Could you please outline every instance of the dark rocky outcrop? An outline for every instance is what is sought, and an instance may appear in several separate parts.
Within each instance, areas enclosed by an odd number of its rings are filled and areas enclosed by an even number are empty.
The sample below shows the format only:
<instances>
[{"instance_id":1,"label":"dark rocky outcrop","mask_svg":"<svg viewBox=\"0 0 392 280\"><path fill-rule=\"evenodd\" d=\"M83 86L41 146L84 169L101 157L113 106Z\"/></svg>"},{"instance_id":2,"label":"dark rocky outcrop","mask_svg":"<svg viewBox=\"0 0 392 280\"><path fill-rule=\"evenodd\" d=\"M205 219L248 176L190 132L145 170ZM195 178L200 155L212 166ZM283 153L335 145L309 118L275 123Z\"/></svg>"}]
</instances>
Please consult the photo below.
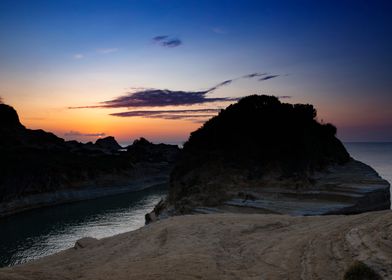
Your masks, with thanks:
<instances>
[{"instance_id":1,"label":"dark rocky outcrop","mask_svg":"<svg viewBox=\"0 0 392 280\"><path fill-rule=\"evenodd\" d=\"M19 128L23 128L22 124L20 123L18 115L15 109L8 105L1 103L0 104L0 129L2 128L15 129Z\"/></svg>"},{"instance_id":2,"label":"dark rocky outcrop","mask_svg":"<svg viewBox=\"0 0 392 280\"><path fill-rule=\"evenodd\" d=\"M142 160L146 160L152 162L157 162L155 161L164 162L174 162L177 158L179 153L179 149L177 145L162 144L154 144L150 142L144 138L134 140L133 144L127 147L127 153L131 155L134 160L138 161Z\"/></svg>"},{"instance_id":3,"label":"dark rocky outcrop","mask_svg":"<svg viewBox=\"0 0 392 280\"><path fill-rule=\"evenodd\" d=\"M0 216L39 206L84 199L139 189L143 186L150 186L155 183L159 184L167 182L173 163L179 151L177 146L149 143L149 150L153 150L154 158L148 153L136 152L137 147L129 147L128 151L120 151L121 147L112 136L97 140L95 144L90 142L85 144L74 141L67 141L43 130L31 130L24 127L20 122L16 111L8 105L0 104Z\"/></svg>"},{"instance_id":4,"label":"dark rocky outcrop","mask_svg":"<svg viewBox=\"0 0 392 280\"><path fill-rule=\"evenodd\" d=\"M20 123L18 115L14 108L8 105L4 104L0 104L0 148L4 148L27 147L40 149L57 148L61 148L64 144L65 141L51 133L46 132L42 130L33 130L27 129Z\"/></svg>"},{"instance_id":5,"label":"dark rocky outcrop","mask_svg":"<svg viewBox=\"0 0 392 280\"><path fill-rule=\"evenodd\" d=\"M389 184L384 180L370 167L352 159L341 142L336 137L336 129L333 125L321 123L316 118L317 114L315 108L308 104L291 104L281 103L276 97L255 95L243 98L237 103L229 106L190 135L189 140L185 143L181 158L176 165L171 175L167 207L154 215L178 214L196 212L206 213L215 212L240 211L263 213L281 213L297 215L309 215L335 213L357 213L366 211L388 209L390 204Z\"/></svg>"},{"instance_id":6,"label":"dark rocky outcrop","mask_svg":"<svg viewBox=\"0 0 392 280\"><path fill-rule=\"evenodd\" d=\"M113 136L107 136L109 137L101 138L96 140L95 145L102 149L106 150L110 152L116 152L123 148L118 144L118 143Z\"/></svg>"}]
</instances>

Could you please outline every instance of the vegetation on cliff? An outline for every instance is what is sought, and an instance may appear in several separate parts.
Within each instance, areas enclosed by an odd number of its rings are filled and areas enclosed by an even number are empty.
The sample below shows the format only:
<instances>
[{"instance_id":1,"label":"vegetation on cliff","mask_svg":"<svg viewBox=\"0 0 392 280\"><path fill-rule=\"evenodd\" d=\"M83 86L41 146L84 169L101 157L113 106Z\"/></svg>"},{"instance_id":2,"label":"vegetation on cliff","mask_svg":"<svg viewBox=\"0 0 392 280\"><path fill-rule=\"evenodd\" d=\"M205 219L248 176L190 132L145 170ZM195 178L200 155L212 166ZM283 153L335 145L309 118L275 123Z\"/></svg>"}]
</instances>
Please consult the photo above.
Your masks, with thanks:
<instances>
[{"instance_id":1,"label":"vegetation on cliff","mask_svg":"<svg viewBox=\"0 0 392 280\"><path fill-rule=\"evenodd\" d=\"M306 184L310 174L333 164L343 164L351 158L343 145L336 137L336 129L333 125L320 123L317 119L316 109L310 104L292 104L282 103L275 96L254 95L243 98L236 103L221 111L218 116L214 117L205 123L202 127L191 134L189 139L184 145L182 156L171 175L171 183L169 201L178 205L182 199L184 204L189 203L190 196L195 204L199 200L203 200L203 204L213 204L224 198L224 189L233 184L242 184L256 179L271 178L282 180L288 179L292 182L298 181L302 184Z\"/></svg>"}]
</instances>

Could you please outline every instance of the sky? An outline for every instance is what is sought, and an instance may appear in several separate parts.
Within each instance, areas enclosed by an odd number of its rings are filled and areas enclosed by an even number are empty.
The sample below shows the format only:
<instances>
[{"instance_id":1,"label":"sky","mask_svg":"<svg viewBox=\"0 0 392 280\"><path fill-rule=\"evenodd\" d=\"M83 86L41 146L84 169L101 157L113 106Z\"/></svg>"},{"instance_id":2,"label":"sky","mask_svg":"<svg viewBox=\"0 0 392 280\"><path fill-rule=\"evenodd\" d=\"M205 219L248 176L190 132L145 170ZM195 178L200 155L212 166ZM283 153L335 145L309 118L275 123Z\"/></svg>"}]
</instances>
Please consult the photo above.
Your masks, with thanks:
<instances>
[{"instance_id":1,"label":"sky","mask_svg":"<svg viewBox=\"0 0 392 280\"><path fill-rule=\"evenodd\" d=\"M190 132L201 126L204 121L241 97L252 94L266 94L279 96L282 102L297 103L311 103L317 108L319 121L334 123L338 129L338 137L344 141L392 141L392 16L392 1L332 1L216 1L158 0L154 1L30 0L0 0L0 98L17 109L23 125L33 129L42 128L64 138L82 141L94 141L99 137L113 135L122 143L129 143L142 136L152 141L180 144L187 140Z\"/></svg>"}]
</instances>

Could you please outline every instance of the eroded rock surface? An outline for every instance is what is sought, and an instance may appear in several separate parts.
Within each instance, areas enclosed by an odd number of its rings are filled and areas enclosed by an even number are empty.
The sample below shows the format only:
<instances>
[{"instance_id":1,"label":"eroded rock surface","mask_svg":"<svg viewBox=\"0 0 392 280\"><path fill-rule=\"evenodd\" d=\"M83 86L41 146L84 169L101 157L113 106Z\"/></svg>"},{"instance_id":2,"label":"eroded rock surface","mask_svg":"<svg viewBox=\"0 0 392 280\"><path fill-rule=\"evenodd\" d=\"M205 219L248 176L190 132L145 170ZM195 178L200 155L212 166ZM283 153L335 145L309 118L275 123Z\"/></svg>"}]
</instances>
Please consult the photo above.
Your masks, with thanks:
<instances>
[{"instance_id":1,"label":"eroded rock surface","mask_svg":"<svg viewBox=\"0 0 392 280\"><path fill-rule=\"evenodd\" d=\"M383 211L353 215L297 217L284 215L240 214L185 215L156 222L135 231L100 240L80 250L71 249L26 264L0 269L0 279L5 280L13 279L17 280L90 279L98 280L103 279L246 279L299 279L308 280L319 279L330 280L343 279L344 272L355 260L362 261L385 279L392 279L392 211Z\"/></svg>"},{"instance_id":2,"label":"eroded rock surface","mask_svg":"<svg viewBox=\"0 0 392 280\"><path fill-rule=\"evenodd\" d=\"M307 186L294 188L290 186L279 185L279 183L270 182L247 188L238 189L237 193L233 192L231 199L224 202L224 206L217 210L233 212L245 210L240 208L247 208L264 210L273 213L296 215L314 215L337 214L352 214L386 209L390 208L389 192L390 186L388 182L380 177L371 167L358 161L352 160L343 165L331 166L325 171L314 174L311 178L314 183ZM225 209L225 206L234 206L234 208Z\"/></svg>"}]
</instances>

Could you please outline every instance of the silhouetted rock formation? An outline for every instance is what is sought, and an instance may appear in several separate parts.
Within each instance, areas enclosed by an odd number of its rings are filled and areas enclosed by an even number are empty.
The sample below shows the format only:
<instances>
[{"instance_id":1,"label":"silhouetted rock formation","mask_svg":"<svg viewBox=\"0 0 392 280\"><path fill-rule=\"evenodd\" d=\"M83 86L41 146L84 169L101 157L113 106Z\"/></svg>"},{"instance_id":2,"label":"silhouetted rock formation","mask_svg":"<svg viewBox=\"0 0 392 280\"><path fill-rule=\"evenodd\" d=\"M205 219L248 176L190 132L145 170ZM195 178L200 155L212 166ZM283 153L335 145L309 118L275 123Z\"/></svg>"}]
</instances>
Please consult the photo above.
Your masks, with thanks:
<instances>
[{"instance_id":1,"label":"silhouetted rock formation","mask_svg":"<svg viewBox=\"0 0 392 280\"><path fill-rule=\"evenodd\" d=\"M101 148L111 152L116 152L122 148L115 139L114 137L110 136L107 137L98 139L97 141L96 139L95 145Z\"/></svg>"},{"instance_id":2,"label":"silhouetted rock formation","mask_svg":"<svg viewBox=\"0 0 392 280\"><path fill-rule=\"evenodd\" d=\"M173 162L176 160L179 153L179 149L177 145L159 144L154 144L150 142L144 138L140 138L135 140L132 145L127 147L127 151L132 157L135 161L146 160L152 162L158 161L161 162Z\"/></svg>"},{"instance_id":3,"label":"silhouetted rock formation","mask_svg":"<svg viewBox=\"0 0 392 280\"><path fill-rule=\"evenodd\" d=\"M15 109L8 105L0 103L0 129L9 128L23 128L22 124L20 123L19 118Z\"/></svg>"},{"instance_id":4,"label":"silhouetted rock formation","mask_svg":"<svg viewBox=\"0 0 392 280\"><path fill-rule=\"evenodd\" d=\"M154 157L147 151L144 155L142 152L120 151L121 147L112 136L97 140L95 144L90 142L85 144L74 141L67 141L43 130L34 130L26 129L20 122L16 111L8 105L0 104L0 216L39 206L84 199L100 196L135 190L156 184L167 182L174 160L180 148L169 145L149 143L149 150L154 150Z\"/></svg>"},{"instance_id":5,"label":"silhouetted rock formation","mask_svg":"<svg viewBox=\"0 0 392 280\"><path fill-rule=\"evenodd\" d=\"M192 133L189 140L185 143L181 158L176 165L171 175L169 194L166 210L174 206L174 213L234 211L267 212L307 215L334 213L352 213L389 208L389 184L380 178L374 170L366 165L352 160L343 145L336 137L336 128L330 124L323 124L317 121L314 106L307 104L282 104L276 97L255 95L243 98L237 103L230 106L208 121L199 129ZM153 212L155 216L162 214Z\"/></svg>"},{"instance_id":6,"label":"silhouetted rock formation","mask_svg":"<svg viewBox=\"0 0 392 280\"><path fill-rule=\"evenodd\" d=\"M40 149L50 149L55 148L60 149L64 149L64 145L65 141L51 133L46 132L42 130L33 130L27 129L20 123L19 118L16 111L11 107L5 104L0 104L0 148L5 148L10 149L18 147L18 148L25 147Z\"/></svg>"}]
</instances>

